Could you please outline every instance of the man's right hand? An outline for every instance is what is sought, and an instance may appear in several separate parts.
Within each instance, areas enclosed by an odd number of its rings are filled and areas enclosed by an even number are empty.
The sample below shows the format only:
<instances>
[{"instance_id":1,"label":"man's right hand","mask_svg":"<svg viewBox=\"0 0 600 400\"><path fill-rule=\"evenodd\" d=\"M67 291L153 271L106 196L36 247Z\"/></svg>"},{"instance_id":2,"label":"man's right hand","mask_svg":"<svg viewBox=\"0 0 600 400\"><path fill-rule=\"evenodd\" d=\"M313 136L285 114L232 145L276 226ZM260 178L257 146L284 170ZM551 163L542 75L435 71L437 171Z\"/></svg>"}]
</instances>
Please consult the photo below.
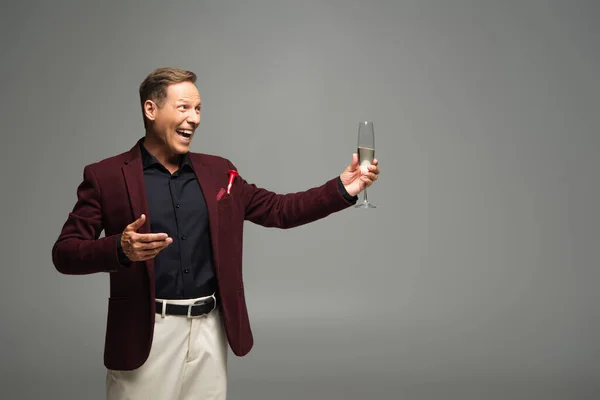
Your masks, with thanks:
<instances>
[{"instance_id":1,"label":"man's right hand","mask_svg":"<svg viewBox=\"0 0 600 400\"><path fill-rule=\"evenodd\" d=\"M143 213L138 219L127 226L123 232L120 239L123 252L131 261L142 261L154 258L158 253L171 244L173 240L165 233L140 234L136 232L145 222L146 217Z\"/></svg>"}]
</instances>

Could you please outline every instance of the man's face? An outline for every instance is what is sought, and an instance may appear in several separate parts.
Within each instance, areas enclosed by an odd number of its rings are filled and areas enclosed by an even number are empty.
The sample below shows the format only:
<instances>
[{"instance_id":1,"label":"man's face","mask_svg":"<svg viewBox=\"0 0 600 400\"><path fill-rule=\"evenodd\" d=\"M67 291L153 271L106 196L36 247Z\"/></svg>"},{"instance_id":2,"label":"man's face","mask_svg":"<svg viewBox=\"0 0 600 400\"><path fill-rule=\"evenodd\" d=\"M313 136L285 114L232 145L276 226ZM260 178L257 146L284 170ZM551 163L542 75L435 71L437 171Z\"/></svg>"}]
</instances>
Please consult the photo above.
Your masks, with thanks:
<instances>
[{"instance_id":1,"label":"man's face","mask_svg":"<svg viewBox=\"0 0 600 400\"><path fill-rule=\"evenodd\" d=\"M180 154L184 154L188 152L194 132L200 123L200 117L201 101L199 93L195 85L191 82L183 82L171 85L167 89L167 95L161 107L157 107L152 103L146 106L146 115L154 122L153 131L154 135L164 147L167 154L171 155Z\"/></svg>"}]
</instances>

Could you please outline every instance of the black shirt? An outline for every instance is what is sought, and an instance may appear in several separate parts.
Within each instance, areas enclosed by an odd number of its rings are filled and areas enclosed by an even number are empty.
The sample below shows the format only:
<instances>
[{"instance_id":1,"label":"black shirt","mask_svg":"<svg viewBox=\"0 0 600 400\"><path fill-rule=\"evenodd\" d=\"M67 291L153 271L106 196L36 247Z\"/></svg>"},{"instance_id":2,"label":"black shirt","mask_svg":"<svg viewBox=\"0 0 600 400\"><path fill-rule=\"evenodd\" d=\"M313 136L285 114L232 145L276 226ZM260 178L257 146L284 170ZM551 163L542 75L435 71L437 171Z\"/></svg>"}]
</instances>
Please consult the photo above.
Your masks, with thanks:
<instances>
[{"instance_id":1,"label":"black shirt","mask_svg":"<svg viewBox=\"0 0 600 400\"><path fill-rule=\"evenodd\" d=\"M182 156L179 169L172 174L140 143L148 207L148 216L151 226L151 233L166 233L174 240L171 244L157 254L154 260L155 288L155 297L161 299L188 299L212 295L217 288L209 230L207 209L205 200L188 154ZM349 195L338 177L338 187L342 195L350 202L355 202L359 197ZM125 265L131 262L122 251L120 237L117 240L120 262Z\"/></svg>"},{"instance_id":2,"label":"black shirt","mask_svg":"<svg viewBox=\"0 0 600 400\"><path fill-rule=\"evenodd\" d=\"M205 200L188 155L183 156L178 170L172 174L140 143L148 209L151 232L168 234L173 240L171 244L157 254L154 260L155 288L155 297L162 299L186 299L207 296L215 293L216 285L208 223L208 214ZM121 249L122 261L127 261Z\"/></svg>"}]
</instances>

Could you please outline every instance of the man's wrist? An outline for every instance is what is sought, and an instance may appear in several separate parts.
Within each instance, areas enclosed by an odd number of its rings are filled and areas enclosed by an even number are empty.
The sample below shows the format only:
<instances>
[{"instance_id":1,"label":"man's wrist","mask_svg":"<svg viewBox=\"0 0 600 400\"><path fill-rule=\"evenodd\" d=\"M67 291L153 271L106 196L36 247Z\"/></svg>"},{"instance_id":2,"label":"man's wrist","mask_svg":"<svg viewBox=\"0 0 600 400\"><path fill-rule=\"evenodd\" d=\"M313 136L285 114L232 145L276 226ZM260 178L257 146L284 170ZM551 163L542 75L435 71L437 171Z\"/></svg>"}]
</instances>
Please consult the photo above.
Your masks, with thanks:
<instances>
[{"instance_id":1,"label":"man's wrist","mask_svg":"<svg viewBox=\"0 0 600 400\"><path fill-rule=\"evenodd\" d=\"M353 196L348 193L341 180L341 177L338 176L338 188L341 195L349 202L355 202L358 200L358 196Z\"/></svg>"},{"instance_id":2,"label":"man's wrist","mask_svg":"<svg viewBox=\"0 0 600 400\"><path fill-rule=\"evenodd\" d=\"M116 239L117 241L117 251L119 262L123 265L129 265L132 261L127 257L122 248L121 237L121 235L117 235Z\"/></svg>"}]
</instances>

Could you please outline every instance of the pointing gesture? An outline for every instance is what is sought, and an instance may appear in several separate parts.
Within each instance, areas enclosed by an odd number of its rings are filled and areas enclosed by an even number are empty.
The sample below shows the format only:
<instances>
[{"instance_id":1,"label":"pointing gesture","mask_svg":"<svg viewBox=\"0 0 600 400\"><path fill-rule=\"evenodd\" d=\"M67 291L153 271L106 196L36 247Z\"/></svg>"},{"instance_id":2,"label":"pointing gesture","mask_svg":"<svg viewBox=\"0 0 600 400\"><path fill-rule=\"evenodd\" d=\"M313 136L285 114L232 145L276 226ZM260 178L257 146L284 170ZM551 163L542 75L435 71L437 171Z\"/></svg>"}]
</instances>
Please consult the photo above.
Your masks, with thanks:
<instances>
[{"instance_id":1,"label":"pointing gesture","mask_svg":"<svg viewBox=\"0 0 600 400\"><path fill-rule=\"evenodd\" d=\"M132 261L142 261L154 258L158 253L171 244L173 240L165 233L140 234L136 231L141 227L142 227L147 217L143 213L139 218L127 226L124 230L121 236L121 243L122 249L126 256Z\"/></svg>"}]
</instances>

